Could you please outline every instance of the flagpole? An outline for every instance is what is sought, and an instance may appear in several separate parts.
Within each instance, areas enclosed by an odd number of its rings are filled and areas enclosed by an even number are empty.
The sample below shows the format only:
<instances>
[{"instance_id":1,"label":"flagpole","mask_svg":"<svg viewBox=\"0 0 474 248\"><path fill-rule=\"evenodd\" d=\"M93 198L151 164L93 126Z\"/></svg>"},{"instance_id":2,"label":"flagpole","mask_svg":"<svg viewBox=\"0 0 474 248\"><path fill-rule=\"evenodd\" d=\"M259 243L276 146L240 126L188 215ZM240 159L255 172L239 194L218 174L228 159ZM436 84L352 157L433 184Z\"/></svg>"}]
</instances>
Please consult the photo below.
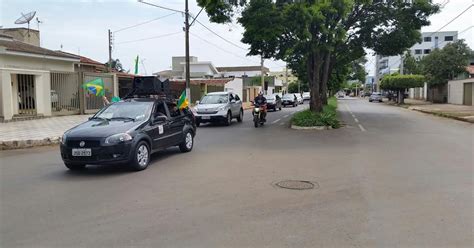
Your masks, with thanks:
<instances>
[{"instance_id":1,"label":"flagpole","mask_svg":"<svg viewBox=\"0 0 474 248\"><path fill-rule=\"evenodd\" d=\"M190 94L191 96L190 87L190 63L189 44L189 27L190 29L189 22L189 15L188 0L186 0L185 3L185 44L186 68L185 72L186 84L186 97L189 103L190 101Z\"/></svg>"}]
</instances>

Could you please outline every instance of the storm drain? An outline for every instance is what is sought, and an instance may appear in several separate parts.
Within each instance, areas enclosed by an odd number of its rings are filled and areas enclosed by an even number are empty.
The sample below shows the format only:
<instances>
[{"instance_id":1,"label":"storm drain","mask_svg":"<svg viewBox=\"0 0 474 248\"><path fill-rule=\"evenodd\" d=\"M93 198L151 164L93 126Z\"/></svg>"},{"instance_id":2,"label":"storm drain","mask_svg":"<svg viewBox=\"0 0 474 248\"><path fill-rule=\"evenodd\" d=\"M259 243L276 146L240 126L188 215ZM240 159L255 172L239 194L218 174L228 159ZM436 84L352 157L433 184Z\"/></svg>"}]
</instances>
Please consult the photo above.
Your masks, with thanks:
<instances>
[{"instance_id":1,"label":"storm drain","mask_svg":"<svg viewBox=\"0 0 474 248\"><path fill-rule=\"evenodd\" d=\"M291 180L284 180L286 181L281 181L276 183L275 185L281 188L295 190L307 190L312 189L315 187L315 183L309 181Z\"/></svg>"}]
</instances>

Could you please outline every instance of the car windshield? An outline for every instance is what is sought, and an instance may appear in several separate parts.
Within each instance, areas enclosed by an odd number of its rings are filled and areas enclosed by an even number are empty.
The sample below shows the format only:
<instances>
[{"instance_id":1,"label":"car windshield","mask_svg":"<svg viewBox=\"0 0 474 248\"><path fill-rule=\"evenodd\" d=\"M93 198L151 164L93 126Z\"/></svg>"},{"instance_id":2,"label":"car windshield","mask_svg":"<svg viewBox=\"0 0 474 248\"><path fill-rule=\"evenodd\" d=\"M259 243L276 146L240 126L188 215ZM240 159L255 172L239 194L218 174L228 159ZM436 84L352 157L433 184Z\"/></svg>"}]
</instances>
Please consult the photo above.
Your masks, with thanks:
<instances>
[{"instance_id":1,"label":"car windshield","mask_svg":"<svg viewBox=\"0 0 474 248\"><path fill-rule=\"evenodd\" d=\"M219 95L208 95L204 96L200 102L202 104L218 104L227 103L228 101L228 95L226 94L223 94Z\"/></svg>"},{"instance_id":2,"label":"car windshield","mask_svg":"<svg viewBox=\"0 0 474 248\"><path fill-rule=\"evenodd\" d=\"M372 93L372 96L380 96L380 93Z\"/></svg>"},{"instance_id":3,"label":"car windshield","mask_svg":"<svg viewBox=\"0 0 474 248\"><path fill-rule=\"evenodd\" d=\"M130 119L135 121L140 120L147 119L151 112L153 106L153 102L119 102L110 105L98 112L93 118L101 119L114 120Z\"/></svg>"},{"instance_id":4,"label":"car windshield","mask_svg":"<svg viewBox=\"0 0 474 248\"><path fill-rule=\"evenodd\" d=\"M289 99L293 100L295 97L293 94L287 94L283 96L283 99Z\"/></svg>"}]
</instances>

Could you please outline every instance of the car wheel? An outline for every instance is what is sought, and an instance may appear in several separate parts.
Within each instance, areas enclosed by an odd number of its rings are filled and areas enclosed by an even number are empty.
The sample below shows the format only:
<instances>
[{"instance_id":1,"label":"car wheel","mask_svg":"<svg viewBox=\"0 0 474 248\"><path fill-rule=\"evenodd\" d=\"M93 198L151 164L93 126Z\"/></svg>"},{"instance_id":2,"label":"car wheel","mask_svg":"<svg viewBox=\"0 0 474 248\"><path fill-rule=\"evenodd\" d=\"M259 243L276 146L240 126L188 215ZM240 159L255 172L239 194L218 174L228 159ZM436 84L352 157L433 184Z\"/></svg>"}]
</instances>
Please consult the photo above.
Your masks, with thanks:
<instances>
[{"instance_id":1,"label":"car wheel","mask_svg":"<svg viewBox=\"0 0 474 248\"><path fill-rule=\"evenodd\" d=\"M70 170L77 171L77 170L81 170L85 169L85 164L69 163L64 163L66 167Z\"/></svg>"},{"instance_id":2,"label":"car wheel","mask_svg":"<svg viewBox=\"0 0 474 248\"><path fill-rule=\"evenodd\" d=\"M136 171L140 171L145 169L148 167L150 159L150 152L149 145L144 141L140 141L137 145L135 149L134 155L131 162L132 168L132 169Z\"/></svg>"},{"instance_id":3,"label":"car wheel","mask_svg":"<svg viewBox=\"0 0 474 248\"><path fill-rule=\"evenodd\" d=\"M294 103L293 106L294 107L298 106Z\"/></svg>"},{"instance_id":4,"label":"car wheel","mask_svg":"<svg viewBox=\"0 0 474 248\"><path fill-rule=\"evenodd\" d=\"M369 102L372 102L372 100L369 100Z\"/></svg>"},{"instance_id":5,"label":"car wheel","mask_svg":"<svg viewBox=\"0 0 474 248\"><path fill-rule=\"evenodd\" d=\"M199 127L200 126L200 122L198 121L196 121L196 127Z\"/></svg>"},{"instance_id":6,"label":"car wheel","mask_svg":"<svg viewBox=\"0 0 474 248\"><path fill-rule=\"evenodd\" d=\"M184 137L183 141L179 146L180 151L184 153L185 152L189 152L192 150L194 142L193 140L193 136L191 132L192 131L186 131L184 135Z\"/></svg>"},{"instance_id":7,"label":"car wheel","mask_svg":"<svg viewBox=\"0 0 474 248\"><path fill-rule=\"evenodd\" d=\"M244 121L243 120L243 110L241 109L238 118L237 116L237 121L240 122Z\"/></svg>"},{"instance_id":8,"label":"car wheel","mask_svg":"<svg viewBox=\"0 0 474 248\"><path fill-rule=\"evenodd\" d=\"M231 124L232 120L232 115L230 111L227 113L226 119L224 123L227 127L228 126Z\"/></svg>"}]
</instances>

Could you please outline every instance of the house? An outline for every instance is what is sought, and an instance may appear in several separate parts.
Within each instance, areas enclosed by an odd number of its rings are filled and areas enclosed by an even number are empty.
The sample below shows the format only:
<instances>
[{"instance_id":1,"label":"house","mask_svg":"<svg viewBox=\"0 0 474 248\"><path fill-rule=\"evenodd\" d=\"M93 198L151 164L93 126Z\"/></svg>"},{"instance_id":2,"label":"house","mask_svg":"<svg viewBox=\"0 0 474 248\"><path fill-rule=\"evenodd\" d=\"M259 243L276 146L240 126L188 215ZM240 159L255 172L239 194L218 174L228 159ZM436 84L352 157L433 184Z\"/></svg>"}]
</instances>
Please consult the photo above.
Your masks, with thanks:
<instances>
[{"instance_id":1,"label":"house","mask_svg":"<svg viewBox=\"0 0 474 248\"><path fill-rule=\"evenodd\" d=\"M190 56L190 78L212 78L218 75L218 72L215 66L209 61L198 61L198 58L194 56ZM176 56L172 58L172 70L166 70L155 73L152 75L156 75L162 78L175 79L181 79L185 78L186 70L186 61L184 56Z\"/></svg>"},{"instance_id":2,"label":"house","mask_svg":"<svg viewBox=\"0 0 474 248\"><path fill-rule=\"evenodd\" d=\"M260 66L235 66L231 67L216 67L219 72L220 77L251 77L260 76L262 73L262 67ZM270 71L267 67L263 67L263 71L266 77L267 76L268 76Z\"/></svg>"},{"instance_id":3,"label":"house","mask_svg":"<svg viewBox=\"0 0 474 248\"><path fill-rule=\"evenodd\" d=\"M298 78L294 75L290 69L283 71L270 72L269 74L270 76L274 76L276 79L275 92L286 92L288 87L288 84L292 83L296 83L298 82Z\"/></svg>"},{"instance_id":4,"label":"house","mask_svg":"<svg viewBox=\"0 0 474 248\"><path fill-rule=\"evenodd\" d=\"M73 55L69 55L30 44L33 41L24 42L25 39L29 39L28 35L24 36L16 35L24 40L18 40L9 35L5 35L1 30L0 39L0 118L3 121L8 121L14 118L28 118L34 116L48 116L52 115L52 102L59 101L56 94L51 91L51 81L66 81L69 74L74 73L74 64L80 62L80 57ZM70 109L79 109L78 101L69 101ZM29 30L33 34L38 31L33 30ZM23 33L22 28L17 31ZM13 32L10 28L7 33ZM78 93L74 97L79 98Z\"/></svg>"},{"instance_id":5,"label":"house","mask_svg":"<svg viewBox=\"0 0 474 248\"><path fill-rule=\"evenodd\" d=\"M454 80L448 81L447 89L448 91L448 103L464 105L473 106L474 100L474 64L471 59L471 64L466 69L466 73L460 75Z\"/></svg>"}]
</instances>

